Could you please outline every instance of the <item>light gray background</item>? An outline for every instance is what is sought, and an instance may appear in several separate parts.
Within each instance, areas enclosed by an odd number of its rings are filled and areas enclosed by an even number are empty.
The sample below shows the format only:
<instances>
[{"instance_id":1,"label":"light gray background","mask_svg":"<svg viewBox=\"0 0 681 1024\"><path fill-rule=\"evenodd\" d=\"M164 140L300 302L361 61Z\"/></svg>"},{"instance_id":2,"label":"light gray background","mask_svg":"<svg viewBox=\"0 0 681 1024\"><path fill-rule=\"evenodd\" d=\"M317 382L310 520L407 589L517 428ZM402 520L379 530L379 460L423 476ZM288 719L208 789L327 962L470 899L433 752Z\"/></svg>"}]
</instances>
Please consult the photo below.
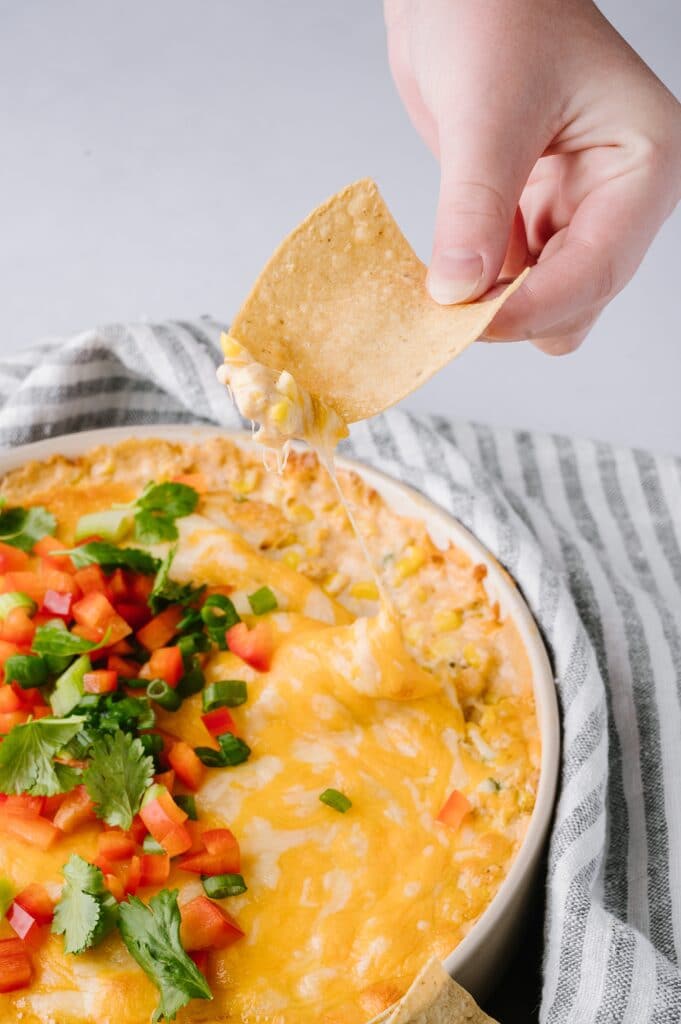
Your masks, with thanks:
<instances>
[{"instance_id":1,"label":"light gray background","mask_svg":"<svg viewBox=\"0 0 681 1024\"><path fill-rule=\"evenodd\" d=\"M109 320L192 316L209 312L228 321L274 246L317 202L356 177L373 175L419 255L428 258L437 189L437 167L406 119L388 73L380 2L371 0L0 0L0 352L16 351L42 336L63 334ZM681 452L681 369L680 290L681 210L660 235L633 283L611 305L580 352L566 359L550 359L526 345L475 346L407 402L408 406L491 422L569 432ZM600 6L678 96L681 91L678 0L607 0Z\"/></svg>"}]
</instances>

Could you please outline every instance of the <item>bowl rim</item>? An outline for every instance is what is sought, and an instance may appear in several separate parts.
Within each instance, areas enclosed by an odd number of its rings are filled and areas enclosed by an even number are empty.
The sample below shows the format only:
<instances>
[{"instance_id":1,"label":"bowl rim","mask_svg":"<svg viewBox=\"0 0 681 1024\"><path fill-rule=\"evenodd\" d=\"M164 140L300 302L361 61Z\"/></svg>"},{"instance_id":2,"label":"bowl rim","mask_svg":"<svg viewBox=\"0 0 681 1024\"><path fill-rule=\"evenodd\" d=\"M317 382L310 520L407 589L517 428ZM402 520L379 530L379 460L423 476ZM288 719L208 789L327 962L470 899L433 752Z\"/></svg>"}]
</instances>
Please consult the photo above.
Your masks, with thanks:
<instances>
[{"instance_id":1,"label":"bowl rim","mask_svg":"<svg viewBox=\"0 0 681 1024\"><path fill-rule=\"evenodd\" d=\"M560 756L560 720L554 674L540 630L526 602L513 578L479 540L450 513L414 488L373 467L351 458L338 456L338 467L356 472L378 491L397 513L418 518L424 521L435 544L450 540L489 570L484 585L500 600L506 613L512 617L524 644L531 665L534 696L541 741L540 776L535 804L525 836L504 879L492 900L455 949L444 961L445 968L454 976L490 941L507 914L513 911L517 893L533 874L542 852L552 818L557 787ZM99 445L113 444L128 438L154 438L197 443L203 438L219 436L250 448L254 443L246 431L204 424L159 424L108 427L64 434L11 447L0 447L0 476L33 460L42 460L57 455L76 457Z\"/></svg>"}]
</instances>

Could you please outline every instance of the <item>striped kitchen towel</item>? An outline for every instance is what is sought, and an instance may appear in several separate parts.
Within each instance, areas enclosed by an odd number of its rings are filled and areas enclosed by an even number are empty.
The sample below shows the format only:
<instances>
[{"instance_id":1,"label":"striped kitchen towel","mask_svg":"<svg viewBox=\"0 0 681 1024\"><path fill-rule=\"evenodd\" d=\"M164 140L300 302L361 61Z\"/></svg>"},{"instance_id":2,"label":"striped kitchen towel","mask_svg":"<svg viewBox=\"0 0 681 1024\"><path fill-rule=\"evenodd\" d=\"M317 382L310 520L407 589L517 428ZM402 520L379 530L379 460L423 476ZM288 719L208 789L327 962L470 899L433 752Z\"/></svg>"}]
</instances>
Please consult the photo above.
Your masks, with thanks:
<instances>
[{"instance_id":1,"label":"striped kitchen towel","mask_svg":"<svg viewBox=\"0 0 681 1024\"><path fill-rule=\"evenodd\" d=\"M347 451L420 489L469 527L517 579L550 645L558 682L563 726L561 785L549 855L542 1021L548 1024L679 1024L681 1018L681 461L595 442L492 428L437 417L417 418L395 411L354 427ZM35 346L0 362L0 444L13 445L67 432L108 425L195 421L237 426L240 422L216 376L218 324L206 318L197 322L110 326Z\"/></svg>"}]
</instances>

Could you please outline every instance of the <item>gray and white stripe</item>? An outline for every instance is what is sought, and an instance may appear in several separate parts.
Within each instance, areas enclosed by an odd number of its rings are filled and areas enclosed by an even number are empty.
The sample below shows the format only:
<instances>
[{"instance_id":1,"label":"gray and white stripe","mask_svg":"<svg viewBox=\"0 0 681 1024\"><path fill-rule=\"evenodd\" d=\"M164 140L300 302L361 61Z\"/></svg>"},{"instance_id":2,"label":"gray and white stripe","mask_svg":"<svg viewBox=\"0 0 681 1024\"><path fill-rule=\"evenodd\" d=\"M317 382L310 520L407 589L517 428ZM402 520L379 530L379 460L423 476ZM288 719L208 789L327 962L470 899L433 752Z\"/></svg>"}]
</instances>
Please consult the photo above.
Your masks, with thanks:
<instances>
[{"instance_id":1,"label":"gray and white stripe","mask_svg":"<svg viewBox=\"0 0 681 1024\"><path fill-rule=\"evenodd\" d=\"M454 514L488 546L518 581L550 646L558 681L564 737L560 794L549 853L542 1021L549 1024L679 1024L681 1016L681 772L681 460L584 441L486 427L434 417L419 420L395 410L375 420L354 426L346 451L410 483ZM114 325L38 345L0 363L0 445L14 445L62 433L107 425L198 421L240 426L238 417L215 379L219 325L207 318L196 322Z\"/></svg>"}]
</instances>

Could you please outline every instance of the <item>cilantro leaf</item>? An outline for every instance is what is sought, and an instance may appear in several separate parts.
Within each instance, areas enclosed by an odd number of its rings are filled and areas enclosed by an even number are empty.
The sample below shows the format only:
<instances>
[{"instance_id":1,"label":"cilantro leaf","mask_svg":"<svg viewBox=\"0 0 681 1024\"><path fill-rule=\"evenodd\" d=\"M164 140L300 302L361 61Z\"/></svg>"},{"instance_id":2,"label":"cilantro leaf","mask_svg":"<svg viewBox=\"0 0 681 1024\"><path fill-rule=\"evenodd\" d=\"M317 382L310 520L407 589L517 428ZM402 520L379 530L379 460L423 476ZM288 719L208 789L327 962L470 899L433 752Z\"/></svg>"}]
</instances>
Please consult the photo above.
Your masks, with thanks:
<instances>
[{"instance_id":1,"label":"cilantro leaf","mask_svg":"<svg viewBox=\"0 0 681 1024\"><path fill-rule=\"evenodd\" d=\"M15 726L0 746L0 792L12 794L27 793L34 795L52 796L71 788L80 780L76 772L63 765L55 765L53 758L80 730L83 719L78 716L67 719L45 718Z\"/></svg>"},{"instance_id":2,"label":"cilantro leaf","mask_svg":"<svg viewBox=\"0 0 681 1024\"><path fill-rule=\"evenodd\" d=\"M166 513L173 518L178 518L186 516L194 512L199 500L198 492L193 488L185 484L168 482L156 485L152 482L147 485L136 504L139 509L161 511Z\"/></svg>"},{"instance_id":3,"label":"cilantro leaf","mask_svg":"<svg viewBox=\"0 0 681 1024\"><path fill-rule=\"evenodd\" d=\"M179 534L173 518L167 512L150 509L142 509L135 514L135 537L140 543L154 544L177 540Z\"/></svg>"},{"instance_id":4,"label":"cilantro leaf","mask_svg":"<svg viewBox=\"0 0 681 1024\"><path fill-rule=\"evenodd\" d=\"M99 564L106 570L114 569L119 567L139 572L149 576L157 572L160 562L147 552L137 548L127 547L119 548L112 544L102 541L92 541L64 552L70 556L77 569L93 564Z\"/></svg>"},{"instance_id":5,"label":"cilantro leaf","mask_svg":"<svg viewBox=\"0 0 681 1024\"><path fill-rule=\"evenodd\" d=\"M153 587L148 600L149 607L156 614L165 604L172 603L186 604L205 589L205 587L194 588L191 584L182 584L171 579L169 575L170 569L177 550L177 545L167 552L159 567L155 577Z\"/></svg>"},{"instance_id":6,"label":"cilantro leaf","mask_svg":"<svg viewBox=\"0 0 681 1024\"><path fill-rule=\"evenodd\" d=\"M60 899L55 908L52 933L64 935L64 948L67 953L78 954L95 945L109 933L116 923L118 915L118 904L106 887L102 871L73 853L63 869L65 883Z\"/></svg>"},{"instance_id":7,"label":"cilantro leaf","mask_svg":"<svg viewBox=\"0 0 681 1024\"><path fill-rule=\"evenodd\" d=\"M141 741L125 732L119 731L111 734L98 737L91 746L90 755L92 760L83 773L83 781L88 792L95 805L95 813L108 824L126 830L131 827L134 815L138 812L144 792L150 784L154 773L154 763L152 758L146 755Z\"/></svg>"},{"instance_id":8,"label":"cilantro leaf","mask_svg":"<svg viewBox=\"0 0 681 1024\"><path fill-rule=\"evenodd\" d=\"M180 939L180 913L177 902L177 890L170 891L163 889L145 905L138 897L131 896L128 901L120 905L119 925L121 936L129 952L160 991L160 1002L152 1018L152 1022L174 1019L178 1011L193 998L212 999L211 991L204 977L182 947Z\"/></svg>"},{"instance_id":9,"label":"cilantro leaf","mask_svg":"<svg viewBox=\"0 0 681 1024\"><path fill-rule=\"evenodd\" d=\"M43 537L55 533L57 523L54 515L42 506L36 506L26 509L17 507L4 510L0 512L0 540L3 542L30 553L35 543Z\"/></svg>"},{"instance_id":10,"label":"cilantro leaf","mask_svg":"<svg viewBox=\"0 0 681 1024\"><path fill-rule=\"evenodd\" d=\"M198 491L184 484L167 482L159 485L152 482L147 485L142 494L135 504L135 538L142 543L154 544L178 539L178 533L175 520L190 514L196 509L199 499Z\"/></svg>"},{"instance_id":11,"label":"cilantro leaf","mask_svg":"<svg viewBox=\"0 0 681 1024\"><path fill-rule=\"evenodd\" d=\"M101 645L70 633L63 625L62 621L58 621L39 626L36 630L32 644L32 651L40 655L49 656L65 657L86 653Z\"/></svg>"}]
</instances>

